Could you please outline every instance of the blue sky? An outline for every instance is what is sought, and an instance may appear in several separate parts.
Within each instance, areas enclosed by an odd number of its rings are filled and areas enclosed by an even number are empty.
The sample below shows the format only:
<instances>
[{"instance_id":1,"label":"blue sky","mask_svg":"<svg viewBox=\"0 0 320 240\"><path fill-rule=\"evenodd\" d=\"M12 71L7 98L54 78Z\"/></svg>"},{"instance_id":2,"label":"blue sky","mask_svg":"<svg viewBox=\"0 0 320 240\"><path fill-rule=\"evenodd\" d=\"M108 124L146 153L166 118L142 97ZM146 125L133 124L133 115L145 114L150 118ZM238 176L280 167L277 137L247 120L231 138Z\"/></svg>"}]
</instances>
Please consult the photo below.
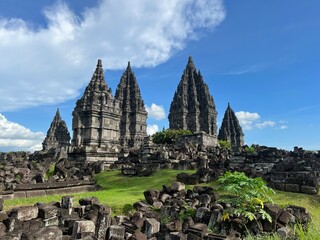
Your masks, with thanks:
<instances>
[{"instance_id":1,"label":"blue sky","mask_svg":"<svg viewBox=\"0 0 320 240\"><path fill-rule=\"evenodd\" d=\"M107 83L114 91L129 60L141 89L142 95L149 112L148 124L150 131L169 127L167 117L171 101L190 54L196 66L201 72L214 98L218 114L217 122L220 126L228 101L236 113L244 130L246 143L273 146L290 150L295 146L300 146L306 149L320 149L320 105L319 101L320 53L320 2L316 0L303 1L299 0L237 1L204 0L156 1L139 0L131 1L91 0L47 1L39 0L29 1L12 0L0 1L0 151L39 149L56 111L58 107L71 132L71 115L77 99L81 97L85 87L89 83L98 58L102 59Z\"/></svg>"}]
</instances>

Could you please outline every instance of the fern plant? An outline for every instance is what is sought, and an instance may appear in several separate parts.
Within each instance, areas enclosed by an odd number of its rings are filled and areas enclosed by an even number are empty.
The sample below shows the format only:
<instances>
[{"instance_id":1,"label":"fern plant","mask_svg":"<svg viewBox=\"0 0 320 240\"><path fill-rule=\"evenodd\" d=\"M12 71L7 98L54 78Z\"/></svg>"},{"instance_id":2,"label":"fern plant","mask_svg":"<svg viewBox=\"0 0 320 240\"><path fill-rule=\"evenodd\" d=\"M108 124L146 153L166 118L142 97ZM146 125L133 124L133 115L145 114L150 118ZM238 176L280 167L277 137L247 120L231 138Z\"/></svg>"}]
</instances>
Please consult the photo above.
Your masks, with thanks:
<instances>
[{"instance_id":1,"label":"fern plant","mask_svg":"<svg viewBox=\"0 0 320 240\"><path fill-rule=\"evenodd\" d=\"M244 173L236 172L227 172L216 181L218 189L224 193L221 197L220 201L226 202L231 204L232 208L225 208L223 216L223 220L227 220L229 218L233 216L241 216L245 218L250 221L256 219L256 215L259 214L261 215L262 219L266 219L271 222L272 221L271 217L264 209L264 202L268 202L273 203L271 196L275 192L270 188L268 187L262 178L251 178L247 177Z\"/></svg>"}]
</instances>

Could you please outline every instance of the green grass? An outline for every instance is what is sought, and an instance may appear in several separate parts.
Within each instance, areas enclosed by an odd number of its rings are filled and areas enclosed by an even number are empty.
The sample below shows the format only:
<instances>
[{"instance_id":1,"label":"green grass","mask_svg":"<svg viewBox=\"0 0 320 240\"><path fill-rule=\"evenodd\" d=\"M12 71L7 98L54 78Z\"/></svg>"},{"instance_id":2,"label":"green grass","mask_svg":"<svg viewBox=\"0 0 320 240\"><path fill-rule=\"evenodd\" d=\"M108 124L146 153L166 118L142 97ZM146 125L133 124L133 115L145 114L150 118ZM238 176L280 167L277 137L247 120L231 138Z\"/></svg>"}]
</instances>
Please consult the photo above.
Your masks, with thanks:
<instances>
[{"instance_id":1,"label":"green grass","mask_svg":"<svg viewBox=\"0 0 320 240\"><path fill-rule=\"evenodd\" d=\"M94 196L98 198L100 202L109 206L114 210L112 211L118 214L122 214L132 209L132 204L144 198L143 192L147 189L155 189L159 190L162 189L162 185L171 185L172 182L176 180L176 175L181 172L181 170L171 170L167 169L158 171L151 177L128 177L122 176L120 171L106 171L95 176L96 181L102 188L102 190L90 192L71 194L70 195L74 196L76 203L81 198ZM46 203L56 201L61 201L61 195L53 195L49 196L15 199L5 201L5 209L9 209L18 206L32 205L38 202ZM196 171L183 171L190 174Z\"/></svg>"},{"instance_id":2,"label":"green grass","mask_svg":"<svg viewBox=\"0 0 320 240\"><path fill-rule=\"evenodd\" d=\"M100 202L109 206L112 207L114 213L119 214L125 214L132 209L132 204L137 201L144 199L143 192L147 189L162 189L162 185L169 185L176 179L176 175L182 171L180 170L160 170L150 177L125 177L121 175L120 171L107 171L95 176L97 183L102 186L102 190L94 192L89 192L73 194L69 194L75 197L75 202L78 202L79 198L82 198L94 196L98 198ZM305 207L311 213L312 221L308 232L306 233L301 230L297 229L296 234L303 240L320 240L320 195L311 195L295 193L276 191L276 194L272 197L275 203L283 207L287 205L296 205ZM33 205L37 202L42 202L46 203L54 201L61 201L61 195L52 195L52 196L28 198L8 200L5 201L5 209L7 210L15 206ZM260 238L255 236L247 239L276 240L280 238L274 235L275 236L262 237ZM194 171L183 171L188 173L194 173ZM212 183L206 185L212 185Z\"/></svg>"}]
</instances>

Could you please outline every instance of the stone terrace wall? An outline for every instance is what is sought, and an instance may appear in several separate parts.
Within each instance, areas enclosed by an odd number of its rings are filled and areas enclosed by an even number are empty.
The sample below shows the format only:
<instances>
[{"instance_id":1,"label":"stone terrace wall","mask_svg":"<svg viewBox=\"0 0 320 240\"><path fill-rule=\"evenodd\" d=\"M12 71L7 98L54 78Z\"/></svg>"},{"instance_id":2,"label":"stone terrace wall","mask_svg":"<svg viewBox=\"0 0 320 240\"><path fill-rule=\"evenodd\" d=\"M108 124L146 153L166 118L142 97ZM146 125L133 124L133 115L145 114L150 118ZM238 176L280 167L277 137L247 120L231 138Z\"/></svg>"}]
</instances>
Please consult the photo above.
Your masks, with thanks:
<instances>
[{"instance_id":1,"label":"stone terrace wall","mask_svg":"<svg viewBox=\"0 0 320 240\"><path fill-rule=\"evenodd\" d=\"M318 152L306 151L301 148L295 147L294 151L278 150L280 149L261 146L256 146L254 152L243 152L230 157L230 162L229 169L235 171L241 171L252 177L260 176L264 178L272 188L283 191L307 193L308 194L318 194L320 183L320 153Z\"/></svg>"}]
</instances>

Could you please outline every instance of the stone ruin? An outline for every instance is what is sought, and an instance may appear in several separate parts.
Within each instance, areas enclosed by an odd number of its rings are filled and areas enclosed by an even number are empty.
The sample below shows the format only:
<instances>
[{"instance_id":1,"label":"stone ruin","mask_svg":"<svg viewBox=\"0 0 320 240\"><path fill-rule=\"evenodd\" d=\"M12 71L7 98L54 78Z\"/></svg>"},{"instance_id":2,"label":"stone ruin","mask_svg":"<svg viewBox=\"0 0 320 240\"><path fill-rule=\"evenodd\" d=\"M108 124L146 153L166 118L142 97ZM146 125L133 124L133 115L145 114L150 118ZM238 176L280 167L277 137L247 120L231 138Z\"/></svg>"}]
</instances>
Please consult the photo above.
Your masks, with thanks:
<instances>
[{"instance_id":1,"label":"stone ruin","mask_svg":"<svg viewBox=\"0 0 320 240\"><path fill-rule=\"evenodd\" d=\"M268 234L276 232L284 239L292 236L291 226L298 223L305 227L311 220L310 216L305 208L296 206L288 206L284 208L266 203L264 208L270 215L273 221L264 220L256 213L256 220L250 222L242 217L232 217L223 221L223 211L233 208L230 204L219 201L220 197L211 187L199 186L194 186L192 190L186 190L184 184L179 182L173 182L170 187L164 185L162 190L150 189L144 191L145 200L140 201L133 204L134 211L127 215L112 215L112 209L100 203L96 197L79 199L79 205L75 205L73 196L63 196L61 202L54 202L46 204L37 203L33 206L20 207L7 211L3 211L3 199L0 203L0 238L4 240L20 239L25 240L38 239L36 240L75 239L98 240L112 239L135 240L177 239L240 240L248 233L255 234Z\"/></svg>"},{"instance_id":2,"label":"stone ruin","mask_svg":"<svg viewBox=\"0 0 320 240\"><path fill-rule=\"evenodd\" d=\"M228 106L225 112L220 129L219 128L218 140L222 140L230 142L231 146L234 150L237 150L241 148L244 144L244 135L242 129L238 120L234 112L230 106L230 103L228 103Z\"/></svg>"},{"instance_id":3,"label":"stone ruin","mask_svg":"<svg viewBox=\"0 0 320 240\"><path fill-rule=\"evenodd\" d=\"M69 146L70 146L70 135L65 122L61 117L60 114L59 109L57 109L56 113L52 122L49 129L48 129L46 137L43 143L42 142L43 147L43 151L47 151L53 148L65 148Z\"/></svg>"}]
</instances>

